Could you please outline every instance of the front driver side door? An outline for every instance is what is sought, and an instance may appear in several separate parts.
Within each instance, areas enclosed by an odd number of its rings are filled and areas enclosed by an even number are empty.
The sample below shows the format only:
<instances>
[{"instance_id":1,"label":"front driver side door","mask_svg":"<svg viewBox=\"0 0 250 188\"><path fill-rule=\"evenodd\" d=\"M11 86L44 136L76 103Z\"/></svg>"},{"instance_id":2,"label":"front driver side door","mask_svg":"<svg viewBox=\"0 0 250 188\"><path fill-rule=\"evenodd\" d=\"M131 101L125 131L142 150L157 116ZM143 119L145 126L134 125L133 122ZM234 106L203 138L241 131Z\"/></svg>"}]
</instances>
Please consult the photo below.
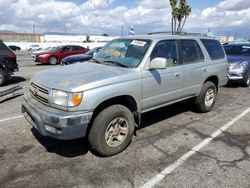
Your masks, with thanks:
<instances>
[{"instance_id":1,"label":"front driver side door","mask_svg":"<svg viewBox=\"0 0 250 188\"><path fill-rule=\"evenodd\" d=\"M150 56L150 61L157 57L166 58L168 61L166 69L148 70L143 70L142 75L143 73L143 90L142 111L144 112L158 107L163 106L167 103L180 99L182 95L182 87L183 81L182 72L179 59L177 48L177 44L176 40L165 40L157 43Z\"/></svg>"}]
</instances>

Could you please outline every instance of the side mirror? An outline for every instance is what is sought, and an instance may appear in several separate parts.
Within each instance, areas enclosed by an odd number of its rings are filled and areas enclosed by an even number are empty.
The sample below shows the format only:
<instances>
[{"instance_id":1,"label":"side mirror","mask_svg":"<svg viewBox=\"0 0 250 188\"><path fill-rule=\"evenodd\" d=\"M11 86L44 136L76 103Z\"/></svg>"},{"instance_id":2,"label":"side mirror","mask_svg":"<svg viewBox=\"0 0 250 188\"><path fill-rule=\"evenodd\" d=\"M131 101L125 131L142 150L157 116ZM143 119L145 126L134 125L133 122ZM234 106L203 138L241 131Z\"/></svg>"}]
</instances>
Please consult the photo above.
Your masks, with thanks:
<instances>
[{"instance_id":1,"label":"side mirror","mask_svg":"<svg viewBox=\"0 0 250 188\"><path fill-rule=\"evenodd\" d=\"M159 57L155 58L150 62L148 66L148 70L157 69L166 69L167 67L167 59L165 58L164 58Z\"/></svg>"}]
</instances>

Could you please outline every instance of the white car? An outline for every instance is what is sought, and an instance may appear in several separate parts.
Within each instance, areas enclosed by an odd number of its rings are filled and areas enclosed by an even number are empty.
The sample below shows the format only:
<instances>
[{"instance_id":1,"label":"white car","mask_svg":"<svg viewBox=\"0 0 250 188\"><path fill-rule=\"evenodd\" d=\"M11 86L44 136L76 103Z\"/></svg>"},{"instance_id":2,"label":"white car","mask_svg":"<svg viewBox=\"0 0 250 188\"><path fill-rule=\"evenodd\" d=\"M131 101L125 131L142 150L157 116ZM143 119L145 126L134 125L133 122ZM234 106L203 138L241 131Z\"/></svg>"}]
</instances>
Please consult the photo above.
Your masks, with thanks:
<instances>
[{"instance_id":1,"label":"white car","mask_svg":"<svg viewBox=\"0 0 250 188\"><path fill-rule=\"evenodd\" d=\"M28 49L28 51L39 50L42 48L40 46L35 44L36 45L30 45Z\"/></svg>"}]
</instances>

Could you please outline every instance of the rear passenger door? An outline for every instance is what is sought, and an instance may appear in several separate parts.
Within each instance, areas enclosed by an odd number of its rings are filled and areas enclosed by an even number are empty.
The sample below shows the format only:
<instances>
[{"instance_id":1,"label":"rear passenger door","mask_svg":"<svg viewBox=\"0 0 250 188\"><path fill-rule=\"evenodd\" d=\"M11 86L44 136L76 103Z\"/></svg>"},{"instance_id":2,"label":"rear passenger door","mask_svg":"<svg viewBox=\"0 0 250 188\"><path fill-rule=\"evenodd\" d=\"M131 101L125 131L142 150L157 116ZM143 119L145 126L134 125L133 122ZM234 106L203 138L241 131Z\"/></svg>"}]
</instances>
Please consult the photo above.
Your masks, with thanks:
<instances>
[{"instance_id":1,"label":"rear passenger door","mask_svg":"<svg viewBox=\"0 0 250 188\"><path fill-rule=\"evenodd\" d=\"M157 43L152 52L150 58L150 62L154 59L159 57L167 59L167 69L143 70L143 91L142 110L147 111L154 108L179 99L181 98L183 78L181 76L181 68L178 54L177 49L177 44L176 40L165 40Z\"/></svg>"},{"instance_id":2,"label":"rear passenger door","mask_svg":"<svg viewBox=\"0 0 250 188\"><path fill-rule=\"evenodd\" d=\"M204 55L200 47L199 43L195 40L179 40L179 47L181 58L182 65L183 81L183 91L182 96L183 98L188 97L195 95L199 93L202 86L203 82L207 76L208 66L208 65L205 60Z\"/></svg>"}]
</instances>

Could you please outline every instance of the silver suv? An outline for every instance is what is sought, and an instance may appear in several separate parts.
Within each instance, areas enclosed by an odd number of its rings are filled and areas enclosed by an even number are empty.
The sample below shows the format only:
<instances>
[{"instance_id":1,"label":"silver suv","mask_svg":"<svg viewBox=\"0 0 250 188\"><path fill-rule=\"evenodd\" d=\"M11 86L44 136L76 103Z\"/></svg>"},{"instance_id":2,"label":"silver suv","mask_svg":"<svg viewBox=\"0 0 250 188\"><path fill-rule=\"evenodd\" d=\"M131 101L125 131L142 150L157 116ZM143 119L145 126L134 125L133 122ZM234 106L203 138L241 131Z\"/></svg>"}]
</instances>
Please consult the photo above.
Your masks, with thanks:
<instances>
[{"instance_id":1,"label":"silver suv","mask_svg":"<svg viewBox=\"0 0 250 188\"><path fill-rule=\"evenodd\" d=\"M219 87L227 84L227 62L224 50L218 41L206 37L170 35L148 35L146 36L135 36L117 39L110 42L91 60L86 63L54 68L36 73L31 80L29 90L25 95L22 111L27 119L38 131L41 135L66 140L87 136L94 151L104 156L110 156L119 153L129 145L135 130L135 126L140 126L141 114L158 108L190 98L194 98L194 105L198 112L209 112L214 105Z\"/></svg>"}]
</instances>

